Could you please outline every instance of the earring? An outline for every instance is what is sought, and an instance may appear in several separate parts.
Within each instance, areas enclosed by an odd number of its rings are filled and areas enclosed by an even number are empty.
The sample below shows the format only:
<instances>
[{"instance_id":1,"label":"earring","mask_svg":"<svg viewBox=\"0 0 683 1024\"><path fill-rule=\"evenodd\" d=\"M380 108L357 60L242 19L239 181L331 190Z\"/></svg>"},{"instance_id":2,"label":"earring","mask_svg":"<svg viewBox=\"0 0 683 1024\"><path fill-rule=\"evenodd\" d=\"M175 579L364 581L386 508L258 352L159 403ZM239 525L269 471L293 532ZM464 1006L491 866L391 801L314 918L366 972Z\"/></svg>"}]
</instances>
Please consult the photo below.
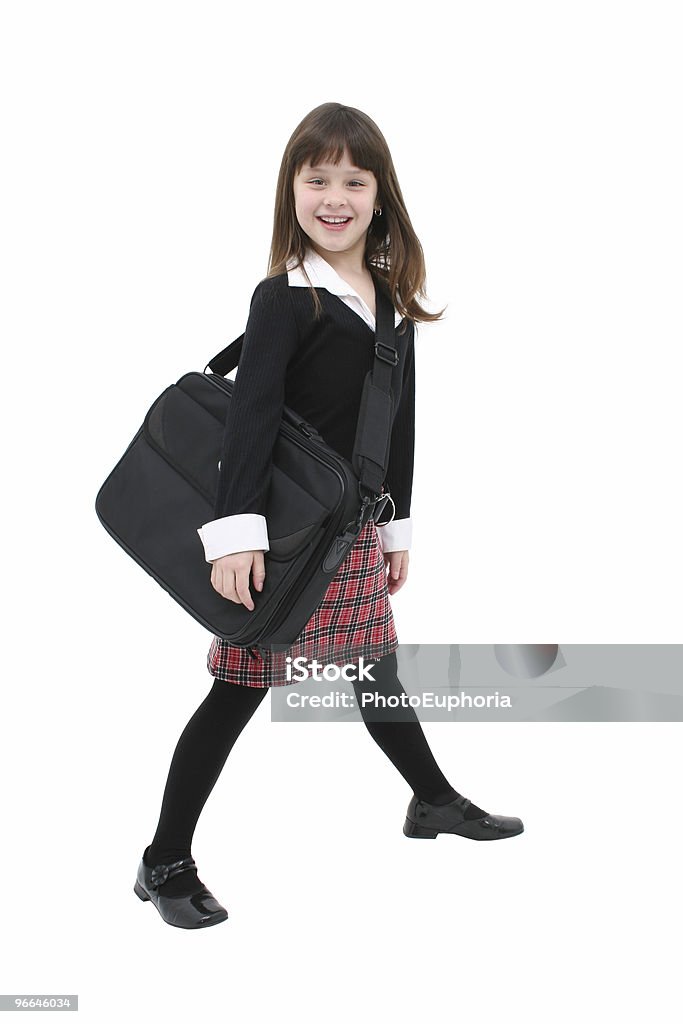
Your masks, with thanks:
<instances>
[{"instance_id":1,"label":"earring","mask_svg":"<svg viewBox=\"0 0 683 1024\"><path fill-rule=\"evenodd\" d=\"M376 216L380 216L382 213L382 208L380 207L375 209L374 208L374 213Z\"/></svg>"}]
</instances>

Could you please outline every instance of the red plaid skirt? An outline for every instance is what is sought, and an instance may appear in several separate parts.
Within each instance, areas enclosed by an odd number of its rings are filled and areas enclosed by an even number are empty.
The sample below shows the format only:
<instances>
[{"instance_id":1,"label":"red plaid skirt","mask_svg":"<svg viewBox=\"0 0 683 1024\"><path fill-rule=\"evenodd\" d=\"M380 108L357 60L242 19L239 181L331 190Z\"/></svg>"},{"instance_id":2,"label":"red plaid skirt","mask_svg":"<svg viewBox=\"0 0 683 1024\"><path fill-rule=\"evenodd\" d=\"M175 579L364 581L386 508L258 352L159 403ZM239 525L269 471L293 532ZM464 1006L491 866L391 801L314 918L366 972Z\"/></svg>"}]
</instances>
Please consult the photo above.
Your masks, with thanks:
<instances>
[{"instance_id":1,"label":"red plaid skirt","mask_svg":"<svg viewBox=\"0 0 683 1024\"><path fill-rule=\"evenodd\" d=\"M259 651L235 646L215 635L207 656L207 669L213 677L237 684L259 687L290 685L298 680L286 680L286 658L303 657L310 661L315 659L324 664L345 665L363 656L366 661L383 657L399 648L387 585L387 573L375 523L369 519L329 586L321 602L293 644L288 649Z\"/></svg>"}]
</instances>

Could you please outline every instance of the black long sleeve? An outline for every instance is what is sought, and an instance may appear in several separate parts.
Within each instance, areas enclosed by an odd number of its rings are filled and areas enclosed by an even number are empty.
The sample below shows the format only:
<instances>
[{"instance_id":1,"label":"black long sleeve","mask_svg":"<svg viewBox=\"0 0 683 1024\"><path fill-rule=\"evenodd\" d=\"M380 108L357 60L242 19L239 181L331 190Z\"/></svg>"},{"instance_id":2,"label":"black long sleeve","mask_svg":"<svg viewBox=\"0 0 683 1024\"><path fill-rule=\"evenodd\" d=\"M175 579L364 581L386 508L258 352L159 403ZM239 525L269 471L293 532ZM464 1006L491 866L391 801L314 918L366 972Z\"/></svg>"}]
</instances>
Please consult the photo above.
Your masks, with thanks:
<instances>
[{"instance_id":1,"label":"black long sleeve","mask_svg":"<svg viewBox=\"0 0 683 1024\"><path fill-rule=\"evenodd\" d=\"M224 432L220 468L214 513L216 518L247 513L265 516L272 469L272 456L280 425L285 398L287 368L297 348L299 335L289 289L276 286L275 278L266 278L259 283L254 291Z\"/></svg>"}]
</instances>

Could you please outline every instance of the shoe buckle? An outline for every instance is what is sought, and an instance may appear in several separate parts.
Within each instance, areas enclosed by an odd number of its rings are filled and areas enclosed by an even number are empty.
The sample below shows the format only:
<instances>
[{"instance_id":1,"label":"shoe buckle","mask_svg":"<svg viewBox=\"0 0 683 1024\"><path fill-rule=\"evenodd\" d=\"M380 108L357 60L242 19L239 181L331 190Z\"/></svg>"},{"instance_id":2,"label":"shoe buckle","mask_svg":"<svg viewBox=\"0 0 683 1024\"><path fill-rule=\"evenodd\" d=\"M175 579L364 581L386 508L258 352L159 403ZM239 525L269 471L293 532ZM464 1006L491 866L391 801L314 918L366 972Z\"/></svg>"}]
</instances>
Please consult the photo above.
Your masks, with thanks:
<instances>
[{"instance_id":1,"label":"shoe buckle","mask_svg":"<svg viewBox=\"0 0 683 1024\"><path fill-rule=\"evenodd\" d=\"M169 864L160 864L155 866L152 870L150 880L152 887L156 889L167 882L170 878L188 869L196 866L193 857L188 857Z\"/></svg>"}]
</instances>

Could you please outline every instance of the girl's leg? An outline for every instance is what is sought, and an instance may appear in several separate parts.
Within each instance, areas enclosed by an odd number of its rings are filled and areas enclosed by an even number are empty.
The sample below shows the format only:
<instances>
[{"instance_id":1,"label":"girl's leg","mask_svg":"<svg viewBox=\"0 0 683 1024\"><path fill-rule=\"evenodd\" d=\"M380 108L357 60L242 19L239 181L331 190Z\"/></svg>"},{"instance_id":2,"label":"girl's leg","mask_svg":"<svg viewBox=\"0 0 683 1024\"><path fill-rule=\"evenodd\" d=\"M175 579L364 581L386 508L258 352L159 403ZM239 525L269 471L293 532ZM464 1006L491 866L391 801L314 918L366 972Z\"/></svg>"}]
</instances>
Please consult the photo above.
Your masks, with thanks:
<instances>
[{"instance_id":1,"label":"girl's leg","mask_svg":"<svg viewBox=\"0 0 683 1024\"><path fill-rule=\"evenodd\" d=\"M358 707L368 730L373 738L411 787L417 798L432 804L443 804L451 802L461 795L448 782L434 758L414 709L408 705L382 708L376 706L374 700L363 709L361 697L364 692L400 697L405 691L398 677L396 652L393 652L374 663L372 671L374 682L360 680L353 683ZM484 816L488 813L471 803L465 814L466 819L476 819Z\"/></svg>"},{"instance_id":2,"label":"girl's leg","mask_svg":"<svg viewBox=\"0 0 683 1024\"><path fill-rule=\"evenodd\" d=\"M215 677L211 690L189 720L179 739L173 755L163 797L158 826L150 847L145 850L144 861L151 866L162 863L170 863L191 855L191 842L199 816L237 738L268 692L269 687L252 687L225 682ZM159 887L159 893L168 896L194 893L202 887L195 868L181 872Z\"/></svg>"}]
</instances>

